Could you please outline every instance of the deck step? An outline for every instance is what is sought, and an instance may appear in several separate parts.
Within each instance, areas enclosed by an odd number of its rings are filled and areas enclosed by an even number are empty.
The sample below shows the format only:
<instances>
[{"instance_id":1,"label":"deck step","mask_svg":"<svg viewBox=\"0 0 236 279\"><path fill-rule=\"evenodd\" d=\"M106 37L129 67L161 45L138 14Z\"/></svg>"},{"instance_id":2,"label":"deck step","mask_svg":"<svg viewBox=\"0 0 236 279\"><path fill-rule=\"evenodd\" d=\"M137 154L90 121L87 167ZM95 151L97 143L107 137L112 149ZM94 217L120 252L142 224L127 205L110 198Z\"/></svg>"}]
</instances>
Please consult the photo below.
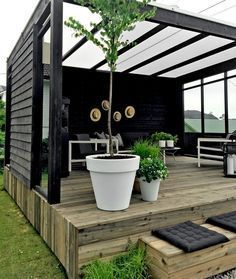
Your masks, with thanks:
<instances>
[{"instance_id":1,"label":"deck step","mask_svg":"<svg viewBox=\"0 0 236 279\"><path fill-rule=\"evenodd\" d=\"M165 241L153 236L145 236L140 238L140 244L146 246L147 255L150 265L151 273L154 279L185 279L194 278L203 279L220 273L230 269L236 267L236 233L231 232L209 224L202 224L202 226L225 235L230 241L222 244L218 244L192 253L187 253Z\"/></svg>"}]
</instances>

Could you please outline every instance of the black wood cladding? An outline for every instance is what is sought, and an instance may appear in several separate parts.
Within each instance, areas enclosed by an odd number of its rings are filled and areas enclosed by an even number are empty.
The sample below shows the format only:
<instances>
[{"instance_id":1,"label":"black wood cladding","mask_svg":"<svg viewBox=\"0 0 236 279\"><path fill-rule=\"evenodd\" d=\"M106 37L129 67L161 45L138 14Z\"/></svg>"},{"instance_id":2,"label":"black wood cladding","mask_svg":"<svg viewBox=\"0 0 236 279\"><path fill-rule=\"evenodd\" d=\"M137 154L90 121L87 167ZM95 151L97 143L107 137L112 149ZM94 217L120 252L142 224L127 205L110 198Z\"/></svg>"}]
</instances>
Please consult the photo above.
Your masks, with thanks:
<instances>
[{"instance_id":1,"label":"black wood cladding","mask_svg":"<svg viewBox=\"0 0 236 279\"><path fill-rule=\"evenodd\" d=\"M10 162L12 173L17 176L17 178L29 186L30 184L31 160L31 144L32 122L32 61L33 57L32 52L32 36L31 34L22 42L22 46L16 54L12 58L12 68L11 91L11 116L10 139Z\"/></svg>"},{"instance_id":2,"label":"black wood cladding","mask_svg":"<svg viewBox=\"0 0 236 279\"><path fill-rule=\"evenodd\" d=\"M122 115L121 121L112 123L113 134L119 132L123 133L136 132L144 132L151 133L157 131L166 131L174 133L178 133L176 122L176 115L181 111L181 107L176 107L176 85L174 79L159 78L136 75L116 73L114 76L113 99L113 111L120 111ZM107 112L101 109L101 100L108 99L109 79L109 73L98 72L67 67L64 67L63 74L63 95L70 98L69 127L70 135L77 133L89 132L91 135L95 132L107 131ZM90 110L95 107L100 109L102 114L101 120L97 122L90 121ZM136 111L135 116L131 119L127 119L124 114L125 108L130 105L134 106Z\"/></svg>"}]
</instances>

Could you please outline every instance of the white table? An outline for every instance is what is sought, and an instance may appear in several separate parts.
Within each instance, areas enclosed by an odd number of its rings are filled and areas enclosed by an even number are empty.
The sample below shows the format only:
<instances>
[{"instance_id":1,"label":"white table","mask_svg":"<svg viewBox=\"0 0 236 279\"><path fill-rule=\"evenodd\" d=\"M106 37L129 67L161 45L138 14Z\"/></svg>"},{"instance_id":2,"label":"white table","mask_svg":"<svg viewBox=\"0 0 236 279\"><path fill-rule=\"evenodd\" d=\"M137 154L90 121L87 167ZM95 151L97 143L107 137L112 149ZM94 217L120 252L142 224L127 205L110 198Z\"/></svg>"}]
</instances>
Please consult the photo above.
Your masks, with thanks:
<instances>
[{"instance_id":1,"label":"white table","mask_svg":"<svg viewBox=\"0 0 236 279\"><path fill-rule=\"evenodd\" d=\"M161 148L163 159L164 164L166 164L166 154L171 154L174 159L175 160L176 160L175 157L175 153L181 149L180 147L165 147Z\"/></svg>"},{"instance_id":2,"label":"white table","mask_svg":"<svg viewBox=\"0 0 236 279\"><path fill-rule=\"evenodd\" d=\"M72 145L75 144L94 144L95 146L95 151L99 150L98 149L98 144L105 144L106 146L106 152L109 153L109 139L102 139L92 138L88 141L84 140L70 140L69 143L69 172L71 172L72 168L72 163L81 162L85 162L86 160L85 158L81 159L73 159L72 156ZM118 139L113 138L112 141L116 145L116 149L117 153L119 151L118 146Z\"/></svg>"},{"instance_id":3,"label":"white table","mask_svg":"<svg viewBox=\"0 0 236 279\"><path fill-rule=\"evenodd\" d=\"M201 153L201 150L206 150L210 151L223 152L221 148L211 147L206 146L202 146L201 143L205 142L220 143L235 142L235 140L232 140L224 138L198 138L197 150L198 152L198 167L200 167L200 160L203 156L204 158L219 159L223 159L223 155L217 155L213 154Z\"/></svg>"}]
</instances>

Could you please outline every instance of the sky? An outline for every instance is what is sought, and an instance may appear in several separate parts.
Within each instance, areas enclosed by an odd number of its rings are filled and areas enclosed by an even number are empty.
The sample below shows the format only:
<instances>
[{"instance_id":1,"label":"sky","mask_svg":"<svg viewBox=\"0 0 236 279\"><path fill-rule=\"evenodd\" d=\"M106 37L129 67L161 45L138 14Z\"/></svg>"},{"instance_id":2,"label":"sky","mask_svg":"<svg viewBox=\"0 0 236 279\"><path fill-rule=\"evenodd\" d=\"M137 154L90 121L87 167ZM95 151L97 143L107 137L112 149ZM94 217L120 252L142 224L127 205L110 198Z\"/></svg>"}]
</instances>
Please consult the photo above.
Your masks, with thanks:
<instances>
[{"instance_id":1,"label":"sky","mask_svg":"<svg viewBox=\"0 0 236 279\"><path fill-rule=\"evenodd\" d=\"M17 0L7 1L1 0L0 3L0 71L0 85L5 85L6 81L6 61L18 39L32 13L37 5L38 0ZM205 15L214 17L223 20L233 22L236 26L236 0L167 0L158 0L155 2L163 4L177 6L182 9L194 12L197 12Z\"/></svg>"}]
</instances>

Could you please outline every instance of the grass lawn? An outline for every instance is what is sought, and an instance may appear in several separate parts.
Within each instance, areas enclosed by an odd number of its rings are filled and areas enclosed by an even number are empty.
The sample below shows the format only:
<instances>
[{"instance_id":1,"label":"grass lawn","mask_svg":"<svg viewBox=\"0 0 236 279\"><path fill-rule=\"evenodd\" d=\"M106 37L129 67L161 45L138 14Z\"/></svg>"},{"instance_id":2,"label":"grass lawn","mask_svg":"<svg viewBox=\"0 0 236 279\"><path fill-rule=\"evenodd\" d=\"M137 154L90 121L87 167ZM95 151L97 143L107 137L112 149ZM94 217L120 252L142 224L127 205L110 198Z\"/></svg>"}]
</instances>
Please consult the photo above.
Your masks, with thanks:
<instances>
[{"instance_id":1,"label":"grass lawn","mask_svg":"<svg viewBox=\"0 0 236 279\"><path fill-rule=\"evenodd\" d=\"M37 279L41 278L44 279L60 279L67 278L62 266L44 242L23 215L12 199L10 197L3 188L3 176L0 174L0 278L15 279L26 279L30 278Z\"/></svg>"}]
</instances>

